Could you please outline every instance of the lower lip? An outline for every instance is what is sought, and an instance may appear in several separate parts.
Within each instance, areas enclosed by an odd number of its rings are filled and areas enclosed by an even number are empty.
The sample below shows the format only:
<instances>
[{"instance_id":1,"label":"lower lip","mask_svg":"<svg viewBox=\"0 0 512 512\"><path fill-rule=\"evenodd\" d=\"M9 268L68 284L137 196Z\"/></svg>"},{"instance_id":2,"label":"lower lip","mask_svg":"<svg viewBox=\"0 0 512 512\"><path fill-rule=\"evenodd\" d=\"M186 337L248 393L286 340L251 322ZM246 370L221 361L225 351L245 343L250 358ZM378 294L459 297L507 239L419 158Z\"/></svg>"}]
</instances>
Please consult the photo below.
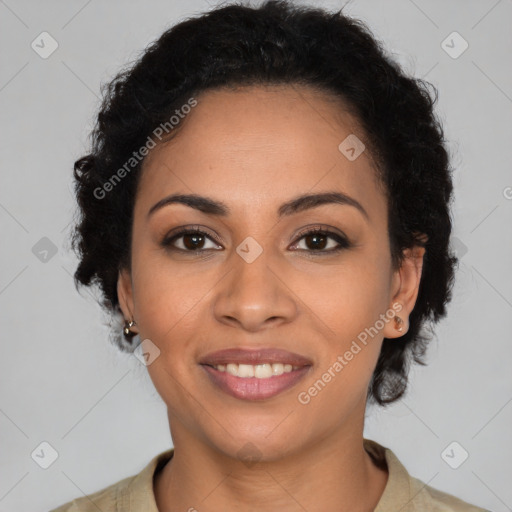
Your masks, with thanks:
<instances>
[{"instance_id":1,"label":"lower lip","mask_svg":"<svg viewBox=\"0 0 512 512\"><path fill-rule=\"evenodd\" d=\"M227 372L222 372L208 365L200 365L204 368L212 382L223 391L232 396L239 399L250 400L262 400L270 398L284 391L289 389L299 382L309 371L312 366L306 366L299 369L276 376L261 379L254 377L249 377L245 378L233 376Z\"/></svg>"}]
</instances>

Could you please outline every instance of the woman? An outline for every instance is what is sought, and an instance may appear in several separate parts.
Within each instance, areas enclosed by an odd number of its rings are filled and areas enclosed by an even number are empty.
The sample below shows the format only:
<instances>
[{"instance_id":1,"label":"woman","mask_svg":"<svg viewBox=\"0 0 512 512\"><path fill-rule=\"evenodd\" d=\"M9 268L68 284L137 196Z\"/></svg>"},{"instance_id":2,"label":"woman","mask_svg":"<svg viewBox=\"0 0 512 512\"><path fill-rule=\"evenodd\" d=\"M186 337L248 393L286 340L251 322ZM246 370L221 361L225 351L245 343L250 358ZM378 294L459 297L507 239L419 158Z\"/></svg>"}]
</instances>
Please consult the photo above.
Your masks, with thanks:
<instances>
[{"instance_id":1,"label":"woman","mask_svg":"<svg viewBox=\"0 0 512 512\"><path fill-rule=\"evenodd\" d=\"M75 163L76 192L82 215L72 240L81 260L74 279L82 285L100 284L106 310L124 317L123 337L114 338L121 349L138 352L166 406L174 447L154 457L141 473L62 506L55 511L275 511L483 511L412 477L391 450L363 437L366 403L390 404L405 394L409 361L420 363L429 340L422 327L445 316L457 260L449 251L452 172L427 82L409 78L389 59L364 24L345 15L270 1L257 8L229 5L181 23L164 33L133 66L111 82L98 117L92 152Z\"/></svg>"}]
</instances>

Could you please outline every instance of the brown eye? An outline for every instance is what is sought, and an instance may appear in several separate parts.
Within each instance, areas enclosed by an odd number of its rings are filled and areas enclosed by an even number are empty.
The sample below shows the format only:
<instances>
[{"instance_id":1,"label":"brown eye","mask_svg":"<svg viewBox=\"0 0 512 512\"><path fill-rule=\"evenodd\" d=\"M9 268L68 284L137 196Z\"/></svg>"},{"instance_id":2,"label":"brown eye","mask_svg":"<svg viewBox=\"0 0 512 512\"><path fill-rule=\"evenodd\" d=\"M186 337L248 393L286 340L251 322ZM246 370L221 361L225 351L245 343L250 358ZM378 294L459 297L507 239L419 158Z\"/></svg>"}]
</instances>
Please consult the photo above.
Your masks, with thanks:
<instances>
[{"instance_id":1,"label":"brown eye","mask_svg":"<svg viewBox=\"0 0 512 512\"><path fill-rule=\"evenodd\" d=\"M318 253L319 255L333 253L349 247L351 246L347 239L336 233L322 229L314 228L300 234L299 242L303 240L306 247L298 249L313 253Z\"/></svg>"},{"instance_id":2,"label":"brown eye","mask_svg":"<svg viewBox=\"0 0 512 512\"><path fill-rule=\"evenodd\" d=\"M188 250L202 249L205 242L205 238L203 234L194 233L192 234L186 234L182 236L183 240L183 244Z\"/></svg>"},{"instance_id":3,"label":"brown eye","mask_svg":"<svg viewBox=\"0 0 512 512\"><path fill-rule=\"evenodd\" d=\"M329 237L323 234L317 233L305 235L304 240L307 247L313 250L324 249L328 245L328 241Z\"/></svg>"},{"instance_id":4,"label":"brown eye","mask_svg":"<svg viewBox=\"0 0 512 512\"><path fill-rule=\"evenodd\" d=\"M315 228L302 232L298 240L300 242L295 244L295 250L303 251L318 255L331 254L351 246L350 242L344 237L334 232L323 229ZM218 250L220 246L214 242L213 238L205 232L197 228L195 229L184 229L164 239L160 244L170 250L192 253L196 252L199 253L212 250ZM304 241L305 247L296 249L301 241ZM213 244L213 246L207 247L208 243Z\"/></svg>"},{"instance_id":5,"label":"brown eye","mask_svg":"<svg viewBox=\"0 0 512 512\"><path fill-rule=\"evenodd\" d=\"M215 244L210 236L206 233L198 229L190 230L183 230L167 238L162 241L162 246L174 250L178 250L186 252L199 252L218 248L219 246ZM209 242L213 243L213 247L204 247Z\"/></svg>"}]
</instances>

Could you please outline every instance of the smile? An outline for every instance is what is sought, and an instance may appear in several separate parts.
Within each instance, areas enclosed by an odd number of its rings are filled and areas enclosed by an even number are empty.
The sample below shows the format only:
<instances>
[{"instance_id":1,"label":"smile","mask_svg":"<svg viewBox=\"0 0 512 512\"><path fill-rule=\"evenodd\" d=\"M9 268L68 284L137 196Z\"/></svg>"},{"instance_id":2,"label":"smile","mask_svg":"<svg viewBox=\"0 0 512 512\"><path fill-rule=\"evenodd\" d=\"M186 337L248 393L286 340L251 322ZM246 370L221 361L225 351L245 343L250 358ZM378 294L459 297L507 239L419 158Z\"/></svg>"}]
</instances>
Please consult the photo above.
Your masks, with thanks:
<instances>
[{"instance_id":1,"label":"smile","mask_svg":"<svg viewBox=\"0 0 512 512\"><path fill-rule=\"evenodd\" d=\"M300 368L300 366L294 366L290 364L274 363L273 364L265 363L255 365L245 364L228 363L227 365L223 364L215 365L213 367L222 372L226 372L234 376L244 378L254 377L262 379L281 375L284 373L289 373Z\"/></svg>"},{"instance_id":2,"label":"smile","mask_svg":"<svg viewBox=\"0 0 512 512\"><path fill-rule=\"evenodd\" d=\"M304 378L312 366L294 366L282 363L250 365L229 363L225 365L218 365L212 366L203 364L201 366L206 372L211 382L216 388L233 397L245 400L262 400L271 398L291 388Z\"/></svg>"}]
</instances>

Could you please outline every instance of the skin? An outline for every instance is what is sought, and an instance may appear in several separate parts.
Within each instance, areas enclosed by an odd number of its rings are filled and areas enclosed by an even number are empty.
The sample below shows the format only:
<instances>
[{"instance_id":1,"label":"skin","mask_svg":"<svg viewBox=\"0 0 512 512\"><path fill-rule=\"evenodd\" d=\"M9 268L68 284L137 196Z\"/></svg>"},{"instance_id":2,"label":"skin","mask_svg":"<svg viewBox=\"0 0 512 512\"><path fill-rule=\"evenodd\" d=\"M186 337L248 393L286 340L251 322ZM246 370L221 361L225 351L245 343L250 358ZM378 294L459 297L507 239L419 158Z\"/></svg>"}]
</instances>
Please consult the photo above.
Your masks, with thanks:
<instances>
[{"instance_id":1,"label":"skin","mask_svg":"<svg viewBox=\"0 0 512 512\"><path fill-rule=\"evenodd\" d=\"M203 92L175 138L155 148L146 158L134 208L131 272L125 269L119 273L118 295L125 319L134 319L141 340L150 339L162 352L147 368L155 387L166 404L174 449L173 459L155 476L154 489L159 510L184 511L193 507L199 511L369 511L376 506L384 490L389 472L378 468L363 448L363 429L368 387L384 338L398 338L407 332L409 315L415 305L420 281L424 249L407 250L402 268L393 271L387 229L386 197L378 184L368 150L350 162L337 147L352 132L364 141L364 134L339 101L303 86L264 86ZM232 347L277 347L301 354L314 361L309 374L293 388L264 401L246 401L229 396L212 385L197 360L209 352ZM297 393L308 390L365 329L396 303L401 304L402 333L391 320L306 406L298 402ZM369 219L351 205L328 204L277 219L279 205L302 194L341 191L361 203ZM173 193L198 194L223 202L233 211L226 217L211 216L181 204L170 204L148 217L148 211L156 202ZM202 255L162 247L161 242L175 228L197 225L223 241L204 238ZM323 256L314 251L317 243L296 236L302 228L319 226L346 236L352 245L335 254L325 252L338 245L331 237L319 242ZM254 262L248 264L235 250L248 235L257 241L264 251ZM258 449L259 461L249 466L239 459L248 442ZM184 237L173 243L184 250Z\"/></svg>"}]
</instances>

